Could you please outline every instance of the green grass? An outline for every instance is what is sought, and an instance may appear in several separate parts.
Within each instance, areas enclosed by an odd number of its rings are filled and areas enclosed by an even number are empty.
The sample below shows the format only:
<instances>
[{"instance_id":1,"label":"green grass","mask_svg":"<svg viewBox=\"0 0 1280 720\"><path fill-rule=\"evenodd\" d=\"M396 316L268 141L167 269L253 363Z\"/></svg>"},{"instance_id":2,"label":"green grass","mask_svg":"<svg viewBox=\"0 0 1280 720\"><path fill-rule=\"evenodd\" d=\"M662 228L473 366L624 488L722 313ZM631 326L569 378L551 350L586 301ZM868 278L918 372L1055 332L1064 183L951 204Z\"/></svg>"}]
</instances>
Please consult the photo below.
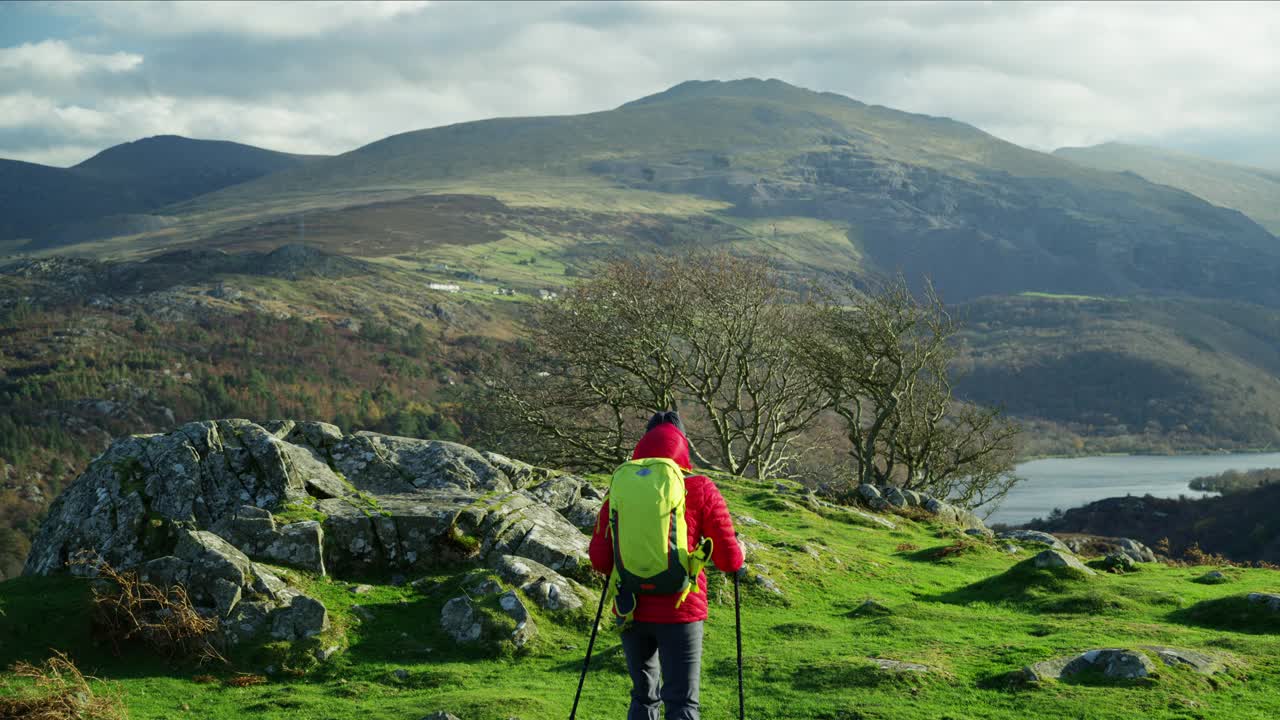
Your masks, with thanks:
<instances>
[{"instance_id":1,"label":"green grass","mask_svg":"<svg viewBox=\"0 0 1280 720\"><path fill-rule=\"evenodd\" d=\"M759 483L720 480L733 509L765 523L739 528L760 549L751 562L764 566L786 594L779 599L749 582L744 586L745 666L749 715L758 720L805 718L975 718L1110 719L1271 718L1280 714L1280 619L1240 600L1246 592L1280 589L1280 576L1268 570L1236 570L1237 583L1214 586L1192 582L1208 569L1149 565L1132 574L1087 576L1035 570L1026 564L1031 548L1014 557L982 544L939 560L928 551L957 543L957 531L903 521L897 531L849 524L780 502ZM0 584L0 664L45 657L54 648L68 650L88 671L119 684L134 718L345 718L401 720L443 708L467 720L564 718L572 699L594 604L563 617L534 611L540 634L526 651L460 650L441 634L437 622L443 603L486 578L486 570L444 569L428 578L441 587L428 593L384 583L356 596L345 582L279 569L328 605L336 629L306 650L333 642L346 647L335 660L320 666L270 645L238 656L238 670L259 672L265 663L307 672L297 677L277 673L267 685L243 688L193 682L206 669L173 667L135 653L118 660L89 640L83 581L66 578L22 578ZM1160 665L1152 681L1128 686L1090 680L1029 688L1010 681L1010 673L1036 661L1093 647L1168 645L1222 654L1234 663L1230 673L1210 679ZM736 710L732 589L724 577L712 574L703 677L705 718L729 718ZM619 717L625 710L628 683L617 638L607 633L600 638L579 717ZM926 664L937 671L926 675L883 673L870 662L875 657ZM889 612L853 612L868 598L887 606ZM352 606L360 604L373 619L359 623ZM221 678L233 670L212 669Z\"/></svg>"}]
</instances>

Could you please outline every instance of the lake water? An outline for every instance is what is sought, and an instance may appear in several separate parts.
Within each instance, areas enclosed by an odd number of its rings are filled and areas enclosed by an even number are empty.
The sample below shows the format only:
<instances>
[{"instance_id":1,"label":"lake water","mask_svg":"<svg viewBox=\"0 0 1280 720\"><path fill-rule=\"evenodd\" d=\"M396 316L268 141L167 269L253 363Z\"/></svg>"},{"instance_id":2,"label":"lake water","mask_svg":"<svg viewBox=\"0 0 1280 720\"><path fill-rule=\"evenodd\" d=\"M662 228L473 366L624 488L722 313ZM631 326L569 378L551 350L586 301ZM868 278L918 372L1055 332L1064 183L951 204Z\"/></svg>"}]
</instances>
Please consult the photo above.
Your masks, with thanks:
<instances>
[{"instance_id":1,"label":"lake water","mask_svg":"<svg viewBox=\"0 0 1280 720\"><path fill-rule=\"evenodd\" d=\"M1243 470L1280 467L1280 453L1226 454L1183 456L1115 456L1036 460L1019 465L1016 473L1026 479L1013 489L999 509L987 519L988 524L997 523L1021 524L1037 517L1046 517L1055 507L1065 510L1104 498L1128 495L1166 497L1188 496L1199 497L1208 494L1190 490L1187 483L1194 478L1223 472L1230 469Z\"/></svg>"}]
</instances>

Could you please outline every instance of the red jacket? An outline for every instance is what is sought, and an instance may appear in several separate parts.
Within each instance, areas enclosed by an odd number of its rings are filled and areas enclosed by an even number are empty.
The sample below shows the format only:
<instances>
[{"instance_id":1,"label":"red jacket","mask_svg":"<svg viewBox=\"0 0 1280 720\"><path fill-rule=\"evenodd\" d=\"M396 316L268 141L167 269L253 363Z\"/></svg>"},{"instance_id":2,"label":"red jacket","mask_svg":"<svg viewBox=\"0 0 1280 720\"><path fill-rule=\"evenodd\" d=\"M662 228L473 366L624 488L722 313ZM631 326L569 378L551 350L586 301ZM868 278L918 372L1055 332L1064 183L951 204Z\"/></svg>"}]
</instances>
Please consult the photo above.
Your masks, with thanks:
<instances>
[{"instance_id":1,"label":"red jacket","mask_svg":"<svg viewBox=\"0 0 1280 720\"><path fill-rule=\"evenodd\" d=\"M735 572L743 565L743 557L725 501L714 483L705 476L686 477L686 519L690 548L696 547L704 536L713 540L712 563L723 572ZM702 572L698 577L699 592L690 594L680 607L676 608L677 595L639 595L633 618L638 622L671 624L696 622L707 619L706 575ZM651 430L639 441L632 459L662 457L670 458L686 470L691 469L687 439L675 425L664 423ZM589 550L590 559L596 571L609 576L613 569L613 549L608 534L609 506L607 500L600 512Z\"/></svg>"}]
</instances>

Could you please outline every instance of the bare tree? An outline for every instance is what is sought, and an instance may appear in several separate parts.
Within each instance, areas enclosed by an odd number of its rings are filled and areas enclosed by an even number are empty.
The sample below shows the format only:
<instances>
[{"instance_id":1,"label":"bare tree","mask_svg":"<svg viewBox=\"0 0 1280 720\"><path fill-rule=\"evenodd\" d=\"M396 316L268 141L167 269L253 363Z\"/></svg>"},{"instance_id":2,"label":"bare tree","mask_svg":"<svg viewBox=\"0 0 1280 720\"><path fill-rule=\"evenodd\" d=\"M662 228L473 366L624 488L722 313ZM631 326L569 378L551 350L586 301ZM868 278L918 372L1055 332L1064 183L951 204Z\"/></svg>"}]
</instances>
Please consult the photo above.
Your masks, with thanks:
<instances>
[{"instance_id":1,"label":"bare tree","mask_svg":"<svg viewBox=\"0 0 1280 720\"><path fill-rule=\"evenodd\" d=\"M534 353L511 366L518 380L492 379L499 410L524 430L517 432L551 459L576 454L578 462L604 468L625 455L628 439L651 410L678 408L685 413L700 465L741 475L770 476L783 471L794 457L798 437L827 407L827 397L818 381L797 362L795 332L811 326L800 319L810 309L785 289L776 274L761 261L722 254L693 254L677 257L651 257L613 261L558 301L540 304L531 328Z\"/></svg>"},{"instance_id":2,"label":"bare tree","mask_svg":"<svg viewBox=\"0 0 1280 720\"><path fill-rule=\"evenodd\" d=\"M1001 499L1015 481L1012 472L1017 426L1000 418L1000 412L956 403L949 374L956 351L953 340L958 327L932 288L927 286L922 299L917 300L901 278L864 295L848 287L838 301L829 301L812 316L813 330L803 334L803 345L796 350L830 395L832 409L843 419L857 482L872 484L898 484L974 507Z\"/></svg>"}]
</instances>

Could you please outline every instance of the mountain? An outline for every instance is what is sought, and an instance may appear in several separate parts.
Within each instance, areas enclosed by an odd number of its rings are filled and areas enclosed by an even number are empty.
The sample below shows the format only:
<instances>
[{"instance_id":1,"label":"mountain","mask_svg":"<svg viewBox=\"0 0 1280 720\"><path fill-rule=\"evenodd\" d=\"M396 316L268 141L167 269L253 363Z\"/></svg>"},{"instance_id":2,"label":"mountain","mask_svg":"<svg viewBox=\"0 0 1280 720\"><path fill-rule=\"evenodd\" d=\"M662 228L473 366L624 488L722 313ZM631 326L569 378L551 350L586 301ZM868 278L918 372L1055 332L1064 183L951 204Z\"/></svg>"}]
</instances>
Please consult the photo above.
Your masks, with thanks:
<instances>
[{"instance_id":1,"label":"mountain","mask_svg":"<svg viewBox=\"0 0 1280 720\"><path fill-rule=\"evenodd\" d=\"M0 159L0 240L32 238L38 246L58 245L113 234L129 234L151 230L168 223L127 216L145 215L158 208L309 162L313 157L287 154L225 141L196 140L177 136L156 136L112 147L71 168L56 168L36 164Z\"/></svg>"},{"instance_id":2,"label":"mountain","mask_svg":"<svg viewBox=\"0 0 1280 720\"><path fill-rule=\"evenodd\" d=\"M868 105L838 95L805 90L774 80L687 83L609 111L574 116L494 119L399 134L338 156L277 173L194 200L175 216L186 237L207 237L295 214L299 208L353 209L361 203L402 200L426 193L488 196L522 208L529 222L518 219L496 228L499 232L528 232L557 246L551 255L569 262L582 242L563 240L536 215L566 208L604 212L593 221L611 224L638 210L667 216L692 243L708 237L697 225L758 223L746 232L767 242L759 224L800 217L822 222L845 237L837 262L823 256L805 264L809 271L846 273L903 272L913 280L928 275L950 300L1032 291L1113 295L1145 293L1243 299L1280 306L1280 291L1271 280L1280 269L1280 242L1240 212L1216 207L1192 194L1134 176L1100 171L1008 143L964 123ZM423 248L450 244L426 239Z\"/></svg>"},{"instance_id":3,"label":"mountain","mask_svg":"<svg viewBox=\"0 0 1280 720\"><path fill-rule=\"evenodd\" d=\"M1060 148L1053 154L1087 167L1110 171L1134 173L1153 182L1182 189L1220 206L1241 211L1273 233L1280 233L1280 172L1219 161L1153 147L1116 143L1107 143L1088 147Z\"/></svg>"}]
</instances>

